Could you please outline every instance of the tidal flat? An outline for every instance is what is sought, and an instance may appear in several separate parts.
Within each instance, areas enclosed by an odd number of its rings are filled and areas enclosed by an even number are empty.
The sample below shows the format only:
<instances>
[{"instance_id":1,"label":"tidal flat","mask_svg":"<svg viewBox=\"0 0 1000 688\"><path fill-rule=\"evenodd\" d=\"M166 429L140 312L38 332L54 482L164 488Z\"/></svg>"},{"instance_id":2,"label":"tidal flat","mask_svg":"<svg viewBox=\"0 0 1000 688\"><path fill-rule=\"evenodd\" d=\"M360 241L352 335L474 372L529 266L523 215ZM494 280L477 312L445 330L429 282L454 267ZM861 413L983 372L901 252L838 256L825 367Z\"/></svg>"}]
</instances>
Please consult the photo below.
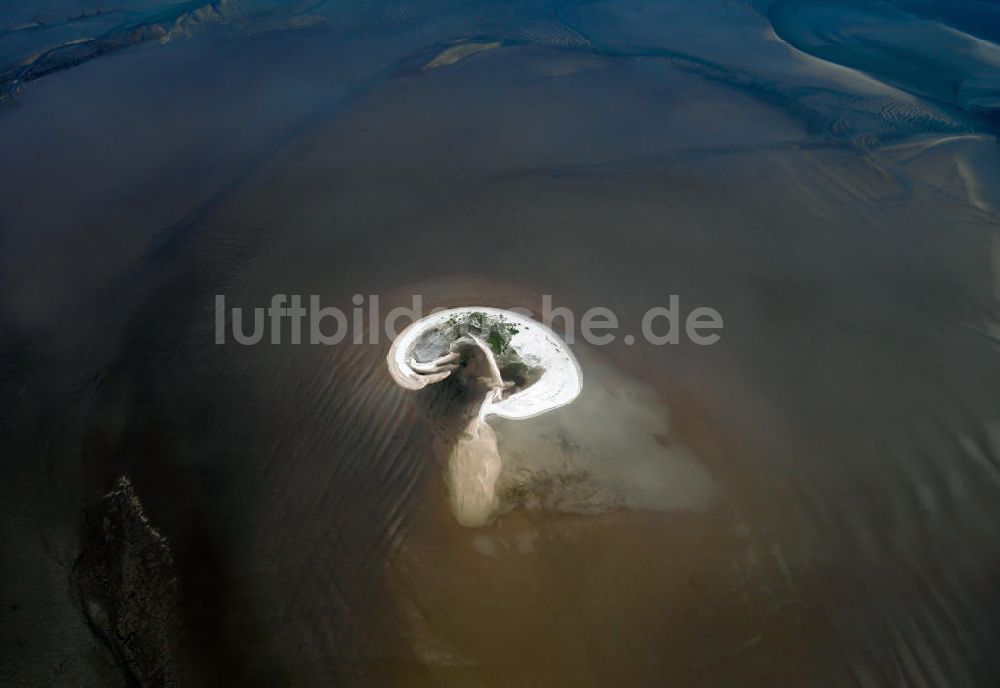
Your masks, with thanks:
<instances>
[{"instance_id":1,"label":"tidal flat","mask_svg":"<svg viewBox=\"0 0 1000 688\"><path fill-rule=\"evenodd\" d=\"M1000 672L1000 524L1000 248L995 14L985 3L729 1L434 2L126 1L112 9L77 0L8 3L0 12L0 482L3 581L0 611L0 683L5 685L764 686L993 686ZM215 345L214 295L239 308L266 305L274 294L314 294L350 313L353 294L379 294L385 311L420 294L428 307L537 307L543 293L577 314L599 304L618 314L621 332L638 333L643 312L678 293L685 304L713 306L726 320L718 344L571 343L585 381L579 400L533 419L493 423L504 468L497 483L502 505L490 526L465 529L450 511L443 475L452 437L434 424L453 398L398 388L385 368L390 343ZM156 551L157 582L133 603L134 578L114 578L134 551ZM143 612L167 620L136 638L127 632Z\"/></svg>"}]
</instances>

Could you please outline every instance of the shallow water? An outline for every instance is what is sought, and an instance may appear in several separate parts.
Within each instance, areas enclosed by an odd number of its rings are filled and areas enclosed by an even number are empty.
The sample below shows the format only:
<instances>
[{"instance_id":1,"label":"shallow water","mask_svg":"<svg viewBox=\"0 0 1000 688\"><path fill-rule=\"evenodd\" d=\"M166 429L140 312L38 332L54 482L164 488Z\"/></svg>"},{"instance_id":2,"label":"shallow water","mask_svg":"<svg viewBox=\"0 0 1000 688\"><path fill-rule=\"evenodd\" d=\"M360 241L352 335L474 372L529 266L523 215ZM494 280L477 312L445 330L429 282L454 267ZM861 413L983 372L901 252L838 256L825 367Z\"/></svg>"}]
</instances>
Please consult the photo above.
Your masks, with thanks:
<instances>
[{"instance_id":1,"label":"shallow water","mask_svg":"<svg viewBox=\"0 0 1000 688\"><path fill-rule=\"evenodd\" d=\"M990 33L955 5L758 2L406 3L354 4L228 1L208 10L141 2L121 21L105 16L65 21L100 8L68 0L0 11L0 56L8 65L77 37L181 26L171 37L137 41L19 82L0 106L0 345L4 590L0 617L0 684L113 685L123 680L72 596L69 572L84 543L84 514L127 472L151 521L169 540L177 570L183 631L177 671L183 685L880 685L985 686L997 683L1000 462L1000 223ZM420 293L427 307L479 304L540 310L542 293L578 314L597 304L617 312L623 332L638 332L643 312L677 294L684 310L709 304L725 317L722 340L711 346L572 342L586 381L577 403L527 421L492 421L505 467L500 518L486 528L461 528L448 508L443 479L454 412L464 401L453 389L414 394L394 386L384 364L388 344L218 346L213 331L216 293L233 306L267 306L273 293L316 294L349 312L352 294L380 294L382 313ZM856 37L881 35L877 51Z\"/></svg>"}]
</instances>

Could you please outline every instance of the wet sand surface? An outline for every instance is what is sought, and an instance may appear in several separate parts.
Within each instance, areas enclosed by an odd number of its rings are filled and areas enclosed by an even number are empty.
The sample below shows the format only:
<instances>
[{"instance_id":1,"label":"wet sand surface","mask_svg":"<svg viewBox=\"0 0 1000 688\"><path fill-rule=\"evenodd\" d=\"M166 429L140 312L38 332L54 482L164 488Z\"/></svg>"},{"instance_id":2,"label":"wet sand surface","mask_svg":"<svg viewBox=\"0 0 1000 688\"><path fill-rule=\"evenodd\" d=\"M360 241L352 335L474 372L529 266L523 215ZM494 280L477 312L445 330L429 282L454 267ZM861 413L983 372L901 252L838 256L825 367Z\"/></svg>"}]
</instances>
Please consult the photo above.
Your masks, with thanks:
<instances>
[{"instance_id":1,"label":"wet sand surface","mask_svg":"<svg viewBox=\"0 0 1000 688\"><path fill-rule=\"evenodd\" d=\"M176 573L182 631L176 661L178 685L379 685L988 686L998 676L1000 427L998 178L990 36L965 34L968 16L915 2L873 14L846 3L807 8L781 3L616 3L333 6L314 3L229 2L190 18L151 4L129 15L128 27L183 26L172 38L139 41L25 81L0 110L0 381L0 501L4 567L0 633L0 683L7 685L117 685L125 680L73 594L74 569L101 498L126 473L149 521L169 543ZM396 388L384 367L388 344L216 346L213 298L224 293L230 306L267 307L273 293L311 294L350 313L352 294L380 294L382 313L420 293L427 308L479 304L540 310L542 293L579 314L595 304L613 309L624 333L638 334L643 312L677 294L683 311L711 305L726 319L722 340L713 346L572 342L585 378L578 402L529 421L493 422L506 469L506 508L491 527L462 529L448 508L442 476L448 449L439 395ZM43 14L48 23L94 9L68 3L1 16L0 54L12 64L60 39L9 30ZM900 68L892 49L918 35L920 65L934 46L978 45L981 52L941 63L933 80ZM831 41L880 30L889 57ZM88 18L97 37L123 24Z\"/></svg>"}]
</instances>

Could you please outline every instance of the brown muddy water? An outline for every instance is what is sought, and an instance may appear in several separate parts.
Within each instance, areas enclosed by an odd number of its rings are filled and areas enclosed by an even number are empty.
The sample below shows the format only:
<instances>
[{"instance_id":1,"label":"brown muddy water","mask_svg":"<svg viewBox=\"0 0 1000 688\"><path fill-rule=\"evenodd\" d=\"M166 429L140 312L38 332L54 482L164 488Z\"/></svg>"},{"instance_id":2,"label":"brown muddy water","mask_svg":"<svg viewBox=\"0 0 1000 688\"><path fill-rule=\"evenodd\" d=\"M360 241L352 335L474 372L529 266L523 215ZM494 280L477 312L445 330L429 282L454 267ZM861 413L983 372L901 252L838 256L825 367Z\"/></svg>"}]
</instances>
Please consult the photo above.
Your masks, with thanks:
<instances>
[{"instance_id":1,"label":"brown muddy water","mask_svg":"<svg viewBox=\"0 0 1000 688\"><path fill-rule=\"evenodd\" d=\"M1000 181L995 134L995 44L966 5L761 2L354 5L233 1L186 7L135 2L108 15L67 0L0 13L4 95L0 112L0 543L0 685L411 686L992 686L1000 682L1000 311ZM421 294L426 308L477 304L540 310L544 293L579 315L598 304L617 313L621 333L639 334L643 313L678 294L682 311L710 305L725 318L720 342L710 346L572 342L585 382L576 403L525 421L492 420L504 460L502 513L489 527L461 528L448 508L443 477L457 398L447 390L403 391L391 381L384 361L389 344L215 344L215 295L234 307L266 307L274 293L310 295L350 312L352 295L379 295L382 313ZM133 576L129 552L94 569L93 531L103 523L101 499L126 474L143 511L134 538L162 534L170 555L142 544L144 574ZM138 647L106 630L107 616L120 608L160 645ZM142 582L163 565L176 580L176 596ZM92 590L108 574L112 592Z\"/></svg>"}]
</instances>

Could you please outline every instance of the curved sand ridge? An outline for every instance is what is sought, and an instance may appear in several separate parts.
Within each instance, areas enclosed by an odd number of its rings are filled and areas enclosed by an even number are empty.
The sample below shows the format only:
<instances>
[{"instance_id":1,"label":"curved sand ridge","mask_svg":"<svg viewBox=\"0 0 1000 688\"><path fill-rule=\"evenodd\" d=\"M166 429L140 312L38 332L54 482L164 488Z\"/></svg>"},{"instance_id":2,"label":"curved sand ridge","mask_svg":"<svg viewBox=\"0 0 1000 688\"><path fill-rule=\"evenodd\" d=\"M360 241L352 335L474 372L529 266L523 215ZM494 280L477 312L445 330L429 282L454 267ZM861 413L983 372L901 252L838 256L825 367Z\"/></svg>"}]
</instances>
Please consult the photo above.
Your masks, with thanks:
<instances>
[{"instance_id":1,"label":"curved sand ridge","mask_svg":"<svg viewBox=\"0 0 1000 688\"><path fill-rule=\"evenodd\" d=\"M573 402L582 391L582 374L576 358L561 339L548 327L511 311L485 307L462 307L434 313L411 324L394 341L386 358L389 370L395 382L406 389L417 390L446 379L459 367L459 349L476 347L485 359L490 374L482 379L490 388L477 414L471 419L457 441L449 458L447 481L452 509L461 525L482 526L491 521L499 505L495 487L502 467L494 431L485 420L488 415L495 415L510 419L530 418ZM513 383L503 379L493 349L483 338L472 333L460 334L450 325L457 320L481 313L491 319L504 321L514 328L507 346L522 360L541 373L530 386L512 391Z\"/></svg>"}]
</instances>

